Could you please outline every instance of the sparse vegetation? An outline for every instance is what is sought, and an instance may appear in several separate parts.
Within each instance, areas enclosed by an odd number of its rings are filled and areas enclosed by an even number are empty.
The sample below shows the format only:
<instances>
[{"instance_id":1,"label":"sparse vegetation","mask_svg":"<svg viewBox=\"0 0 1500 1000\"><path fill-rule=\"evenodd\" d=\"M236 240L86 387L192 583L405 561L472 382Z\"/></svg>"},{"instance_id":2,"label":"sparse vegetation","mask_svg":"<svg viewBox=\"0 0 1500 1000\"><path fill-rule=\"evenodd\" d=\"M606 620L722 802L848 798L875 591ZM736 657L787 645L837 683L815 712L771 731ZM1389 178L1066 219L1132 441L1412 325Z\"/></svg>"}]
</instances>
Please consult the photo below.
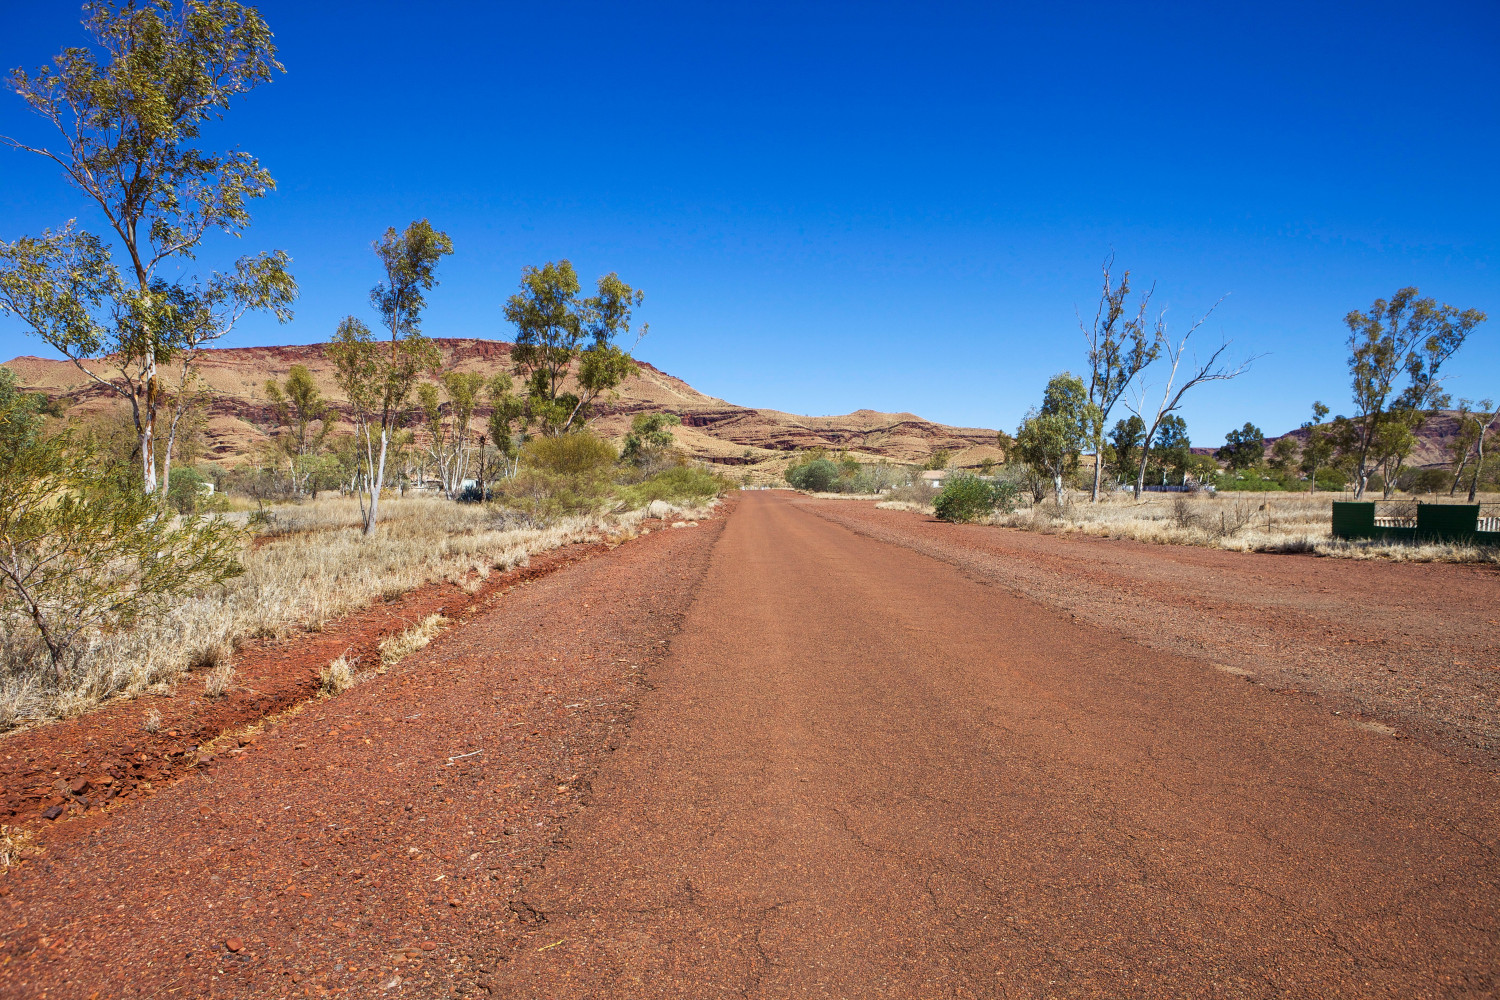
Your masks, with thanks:
<instances>
[{"instance_id":1,"label":"sparse vegetation","mask_svg":"<svg viewBox=\"0 0 1500 1000\"><path fill-rule=\"evenodd\" d=\"M380 645L382 668L388 668L414 652L428 645L449 621L440 614L431 614L422 621L408 628L396 636L384 640Z\"/></svg>"},{"instance_id":2,"label":"sparse vegetation","mask_svg":"<svg viewBox=\"0 0 1500 1000\"><path fill-rule=\"evenodd\" d=\"M374 537L363 537L358 501L352 497L332 497L269 511L259 543L239 554L244 573L221 587L201 592L128 629L86 632L61 680L29 646L8 644L0 668L0 731L23 722L76 715L109 698L162 690L187 673L202 671L206 682L215 651L251 637L286 635L304 627L315 629L380 597L398 595L430 581L443 580L461 585L525 564L531 555L568 544L626 533L647 514L639 510L565 516L541 523L496 505L464 505L431 495L389 499L386 515Z\"/></svg>"},{"instance_id":3,"label":"sparse vegetation","mask_svg":"<svg viewBox=\"0 0 1500 1000\"><path fill-rule=\"evenodd\" d=\"M352 658L346 653L336 658L321 670L319 676L319 694L325 697L335 696L356 685L361 678L356 671L357 658Z\"/></svg>"},{"instance_id":4,"label":"sparse vegetation","mask_svg":"<svg viewBox=\"0 0 1500 1000\"><path fill-rule=\"evenodd\" d=\"M1191 494L1145 493L1139 501L1127 493L1105 494L1098 504L1081 503L1083 495L1026 506L1009 513L997 512L982 520L989 524L1048 533L1078 533L1154 543L1196 545L1235 551L1302 552L1342 558L1375 558L1398 561L1500 562L1500 548L1456 544L1417 544L1333 539L1330 529L1331 497L1325 494L1290 493L1274 494Z\"/></svg>"}]
</instances>

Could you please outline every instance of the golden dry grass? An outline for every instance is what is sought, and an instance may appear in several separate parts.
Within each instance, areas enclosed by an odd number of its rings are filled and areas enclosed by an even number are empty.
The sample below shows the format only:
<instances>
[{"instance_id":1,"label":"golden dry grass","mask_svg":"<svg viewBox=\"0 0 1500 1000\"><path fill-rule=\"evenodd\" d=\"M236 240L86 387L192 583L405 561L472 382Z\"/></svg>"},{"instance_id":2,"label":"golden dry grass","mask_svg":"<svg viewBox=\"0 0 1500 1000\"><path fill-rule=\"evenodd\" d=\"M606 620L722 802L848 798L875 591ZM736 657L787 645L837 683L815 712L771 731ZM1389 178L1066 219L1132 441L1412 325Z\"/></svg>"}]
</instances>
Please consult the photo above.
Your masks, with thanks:
<instances>
[{"instance_id":1,"label":"golden dry grass","mask_svg":"<svg viewBox=\"0 0 1500 1000\"><path fill-rule=\"evenodd\" d=\"M382 519L373 537L361 534L357 501L336 497L276 509L263 537L242 554L243 576L184 601L162 620L124 634L91 636L71 683L60 690L42 681L43 671L10 669L0 679L0 731L33 722L81 714L111 698L166 691L181 678L195 671L204 674L206 690L233 682L230 652L245 638L288 635L303 628L320 629L339 616L437 580L475 587L492 573L526 565L530 556L577 542L631 534L648 512L638 511L565 518L544 527L531 527L490 506L457 504L438 497L391 495L381 500ZM659 504L683 515L708 513Z\"/></svg>"},{"instance_id":2,"label":"golden dry grass","mask_svg":"<svg viewBox=\"0 0 1500 1000\"><path fill-rule=\"evenodd\" d=\"M389 667L414 652L428 645L449 621L440 614L432 614L404 631L381 642L380 647L382 667Z\"/></svg>"},{"instance_id":3,"label":"golden dry grass","mask_svg":"<svg viewBox=\"0 0 1500 1000\"><path fill-rule=\"evenodd\" d=\"M1086 494L1069 494L1061 505L1052 500L992 516L987 523L1047 533L1074 533L1127 539L1159 544L1195 545L1235 551L1308 552L1339 558L1374 559L1403 562L1500 562L1500 549L1470 545L1334 539L1330 531L1332 501L1345 498L1343 494L1271 492L1244 493L1222 492L1217 495L1146 493L1138 500L1128 493L1108 493L1097 504L1089 502ZM879 503L879 507L932 512L932 506L895 499Z\"/></svg>"}]
</instances>

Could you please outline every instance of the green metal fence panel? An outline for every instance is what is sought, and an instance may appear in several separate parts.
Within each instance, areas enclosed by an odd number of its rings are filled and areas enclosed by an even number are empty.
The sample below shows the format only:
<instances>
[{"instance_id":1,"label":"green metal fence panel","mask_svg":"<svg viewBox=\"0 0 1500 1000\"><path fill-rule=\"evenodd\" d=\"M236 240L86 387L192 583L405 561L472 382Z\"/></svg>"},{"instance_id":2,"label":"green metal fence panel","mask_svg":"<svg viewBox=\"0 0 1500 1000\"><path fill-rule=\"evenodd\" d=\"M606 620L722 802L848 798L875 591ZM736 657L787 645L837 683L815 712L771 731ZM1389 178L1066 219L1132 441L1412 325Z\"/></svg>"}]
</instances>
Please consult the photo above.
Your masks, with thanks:
<instances>
[{"instance_id":1,"label":"green metal fence panel","mask_svg":"<svg viewBox=\"0 0 1500 1000\"><path fill-rule=\"evenodd\" d=\"M1332 506L1331 530L1334 537L1349 539L1379 539L1413 541L1448 541L1484 545L1500 545L1500 532L1477 531L1480 505L1450 504L1418 504L1415 527L1376 526L1376 509L1373 501L1333 501Z\"/></svg>"},{"instance_id":2,"label":"green metal fence panel","mask_svg":"<svg viewBox=\"0 0 1500 1000\"><path fill-rule=\"evenodd\" d=\"M1479 505L1433 504L1423 504L1418 507L1416 535L1423 540L1454 541L1472 541L1476 535L1479 509Z\"/></svg>"},{"instance_id":3,"label":"green metal fence panel","mask_svg":"<svg viewBox=\"0 0 1500 1000\"><path fill-rule=\"evenodd\" d=\"M1352 539L1376 537L1375 522L1375 508L1373 502L1333 501L1332 506L1332 533L1334 537Z\"/></svg>"}]
</instances>

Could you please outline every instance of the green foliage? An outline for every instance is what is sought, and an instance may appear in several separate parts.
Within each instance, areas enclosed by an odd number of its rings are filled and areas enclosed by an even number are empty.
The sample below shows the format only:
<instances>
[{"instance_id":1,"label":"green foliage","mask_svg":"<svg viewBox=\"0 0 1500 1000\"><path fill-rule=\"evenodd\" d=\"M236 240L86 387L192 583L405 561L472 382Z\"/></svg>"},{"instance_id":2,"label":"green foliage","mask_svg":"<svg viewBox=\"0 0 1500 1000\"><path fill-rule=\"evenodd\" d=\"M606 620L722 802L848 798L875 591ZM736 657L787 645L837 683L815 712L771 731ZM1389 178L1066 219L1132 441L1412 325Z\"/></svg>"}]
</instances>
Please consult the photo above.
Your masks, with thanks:
<instances>
[{"instance_id":1,"label":"green foliage","mask_svg":"<svg viewBox=\"0 0 1500 1000\"><path fill-rule=\"evenodd\" d=\"M190 516L200 514L224 512L228 510L228 500L209 489L212 485L207 476L192 468L173 469L166 497L168 506L178 514Z\"/></svg>"},{"instance_id":2,"label":"green foliage","mask_svg":"<svg viewBox=\"0 0 1500 1000\"><path fill-rule=\"evenodd\" d=\"M618 336L629 333L633 308L643 303L643 294L612 273L598 279L596 295L580 300L578 276L568 260L523 269L521 291L511 296L505 307L505 318L517 326L517 336L511 355L516 374L523 377L527 419L548 435L567 432L588 419L593 403L638 370L629 354L615 344ZM566 381L576 361L575 392L565 390Z\"/></svg>"},{"instance_id":3,"label":"green foliage","mask_svg":"<svg viewBox=\"0 0 1500 1000\"><path fill-rule=\"evenodd\" d=\"M1289 474L1299 467L1300 447L1297 439L1288 434L1277 439L1273 445L1268 463L1269 467L1281 475Z\"/></svg>"},{"instance_id":4,"label":"green foliage","mask_svg":"<svg viewBox=\"0 0 1500 1000\"><path fill-rule=\"evenodd\" d=\"M30 445L0 460L0 620L8 637L27 626L46 648L58 681L66 678L69 651L88 631L124 629L164 612L177 597L223 581L241 572L237 557L242 537L237 529L221 519L186 516L178 520L163 515L156 501L100 464L92 448L66 433Z\"/></svg>"},{"instance_id":5,"label":"green foliage","mask_svg":"<svg viewBox=\"0 0 1500 1000\"><path fill-rule=\"evenodd\" d=\"M986 516L994 510L997 502L995 490L990 484L975 476L965 473L949 478L934 500L934 510L938 518L948 521L967 523Z\"/></svg>"},{"instance_id":6,"label":"green foliage","mask_svg":"<svg viewBox=\"0 0 1500 1000\"><path fill-rule=\"evenodd\" d=\"M23 450L34 443L41 430L44 399L40 395L23 393L18 390L16 376L10 369L0 368L0 461L11 460Z\"/></svg>"},{"instance_id":7,"label":"green foliage","mask_svg":"<svg viewBox=\"0 0 1500 1000\"><path fill-rule=\"evenodd\" d=\"M1016 436L1016 452L1023 462L1054 480L1054 492L1060 497L1064 477L1069 476L1078 466L1081 448L1098 417L1098 407L1089 401L1082 380L1064 371L1049 381L1041 408L1028 413Z\"/></svg>"},{"instance_id":8,"label":"green foliage","mask_svg":"<svg viewBox=\"0 0 1500 1000\"><path fill-rule=\"evenodd\" d=\"M1146 429L1144 421L1137 415L1132 414L1129 418L1117 420L1109 435L1109 444L1113 453L1113 464L1116 474L1123 479L1132 477L1138 464L1140 449L1145 439Z\"/></svg>"},{"instance_id":9,"label":"green foliage","mask_svg":"<svg viewBox=\"0 0 1500 1000\"><path fill-rule=\"evenodd\" d=\"M638 466L649 464L674 445L674 437L669 427L681 425L681 418L672 413L654 413L650 414L638 414L633 417L630 430L626 435L622 457L626 461Z\"/></svg>"},{"instance_id":10,"label":"green foliage","mask_svg":"<svg viewBox=\"0 0 1500 1000\"><path fill-rule=\"evenodd\" d=\"M1398 488L1412 494L1447 492L1454 484L1454 473L1448 469L1417 468L1404 470L1397 483Z\"/></svg>"},{"instance_id":11,"label":"green foliage","mask_svg":"<svg viewBox=\"0 0 1500 1000\"><path fill-rule=\"evenodd\" d=\"M840 470L838 465L825 458L815 458L810 461L789 467L785 474L788 483L797 489L812 492L833 492L840 481Z\"/></svg>"},{"instance_id":12,"label":"green foliage","mask_svg":"<svg viewBox=\"0 0 1500 1000\"><path fill-rule=\"evenodd\" d=\"M655 499L671 503L703 502L724 492L731 484L722 476L702 468L684 465L666 469L637 483L617 487L616 494L631 509L642 508Z\"/></svg>"},{"instance_id":13,"label":"green foliage","mask_svg":"<svg viewBox=\"0 0 1500 1000\"><path fill-rule=\"evenodd\" d=\"M531 439L522 449L521 460L523 466L548 472L569 475L593 476L606 473L619 458L614 446L607 441L585 431L564 435Z\"/></svg>"},{"instance_id":14,"label":"green foliage","mask_svg":"<svg viewBox=\"0 0 1500 1000\"><path fill-rule=\"evenodd\" d=\"M290 474L292 491L299 495L307 489L307 477L313 466L312 460L333 427L335 414L329 402L323 399L306 365L293 364L284 383L269 378L264 387L280 432L275 441L276 450L286 459ZM175 492L177 473L174 473L168 494Z\"/></svg>"},{"instance_id":15,"label":"green foliage","mask_svg":"<svg viewBox=\"0 0 1500 1000\"><path fill-rule=\"evenodd\" d=\"M1280 476L1272 473L1263 467L1240 470L1225 470L1217 477L1215 485L1221 490L1258 492L1279 491L1287 488L1287 481Z\"/></svg>"},{"instance_id":16,"label":"green foliage","mask_svg":"<svg viewBox=\"0 0 1500 1000\"><path fill-rule=\"evenodd\" d=\"M1398 290L1390 300L1377 299L1368 312L1352 311L1344 318L1349 331L1349 370L1357 414L1352 423L1354 440L1350 449L1355 461L1356 495L1363 495L1374 467L1382 469L1382 482L1394 482L1414 440L1414 432L1442 398L1439 369L1462 345L1471 331L1487 317L1477 309L1462 310L1437 303L1433 298L1418 298L1418 288L1409 287Z\"/></svg>"},{"instance_id":17,"label":"green foliage","mask_svg":"<svg viewBox=\"0 0 1500 1000\"><path fill-rule=\"evenodd\" d=\"M1317 470L1314 479L1315 489L1331 492L1343 492L1347 487L1349 477L1342 469L1326 467Z\"/></svg>"},{"instance_id":18,"label":"green foliage","mask_svg":"<svg viewBox=\"0 0 1500 1000\"><path fill-rule=\"evenodd\" d=\"M435 230L427 219L412 221L402 233L389 226L381 239L371 244L386 273L386 280L377 284L370 294L371 303L377 310L394 341L419 335L421 311L425 308L425 294L436 285L436 267L443 257L454 253L452 240L445 233Z\"/></svg>"},{"instance_id":19,"label":"green foliage","mask_svg":"<svg viewBox=\"0 0 1500 1000\"><path fill-rule=\"evenodd\" d=\"M951 453L948 449L940 448L933 451L922 467L925 470L935 471L947 469L951 461Z\"/></svg>"},{"instance_id":20,"label":"green foliage","mask_svg":"<svg viewBox=\"0 0 1500 1000\"><path fill-rule=\"evenodd\" d=\"M268 310L285 322L297 292L283 252L241 258L232 270L202 278L174 273L165 279L157 269L176 271L194 256L214 229L238 238L250 221L247 204L274 188L270 174L248 152L204 150L200 142L205 125L221 120L233 102L280 72L269 29L254 8L225 0L200 0L175 7L170 3L88 5L85 25L93 45L67 48L37 72L14 71L10 85L57 134L60 144L50 148L17 141L12 145L56 161L72 184L99 206L125 253L120 267L104 241L69 224L61 230L0 244L0 312L10 312L67 358L107 358L113 375L86 370L94 382L132 402L145 490L156 488L155 421L164 395L158 367L221 337L248 310Z\"/></svg>"},{"instance_id":21,"label":"green foliage","mask_svg":"<svg viewBox=\"0 0 1500 1000\"><path fill-rule=\"evenodd\" d=\"M1264 455L1264 436L1262 430L1248 422L1242 428L1226 433L1225 444L1216 451L1215 457L1224 462L1230 471L1237 473L1262 463Z\"/></svg>"},{"instance_id":22,"label":"green foliage","mask_svg":"<svg viewBox=\"0 0 1500 1000\"><path fill-rule=\"evenodd\" d=\"M1097 501L1102 474L1101 458L1104 451L1104 425L1113 409L1132 381L1160 355L1162 348L1160 326L1149 328L1146 317L1151 294L1150 290L1140 297L1135 317L1126 318L1125 309L1130 290L1130 271L1125 271L1118 283L1113 283L1111 274L1114 258L1113 253L1104 263L1102 288L1093 326L1084 329L1088 350L1089 371L1088 402L1093 406L1085 415L1085 433L1097 456L1090 486L1092 498ZM1112 442L1115 446L1117 466L1127 465L1132 452L1127 442ZM1146 429L1139 417L1134 417L1140 425L1138 436L1143 442ZM1121 443L1127 443L1122 458ZM1122 429L1118 421L1115 430Z\"/></svg>"}]
</instances>

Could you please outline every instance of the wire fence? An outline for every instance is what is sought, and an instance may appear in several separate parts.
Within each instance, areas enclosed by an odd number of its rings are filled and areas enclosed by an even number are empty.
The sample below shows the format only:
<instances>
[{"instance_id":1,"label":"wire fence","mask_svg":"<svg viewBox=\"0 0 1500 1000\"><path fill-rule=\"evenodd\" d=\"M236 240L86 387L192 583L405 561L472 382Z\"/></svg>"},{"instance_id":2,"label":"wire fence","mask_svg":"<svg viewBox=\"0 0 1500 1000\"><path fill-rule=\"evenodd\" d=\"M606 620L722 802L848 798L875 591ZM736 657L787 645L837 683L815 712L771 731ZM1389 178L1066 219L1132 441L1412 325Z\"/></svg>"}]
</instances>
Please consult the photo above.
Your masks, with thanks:
<instances>
[{"instance_id":1,"label":"wire fence","mask_svg":"<svg viewBox=\"0 0 1500 1000\"><path fill-rule=\"evenodd\" d=\"M1418 509L1424 503L1436 503L1442 505L1444 501L1420 501L1412 499L1395 500L1375 500L1375 527L1390 528L1416 528L1418 524ZM1479 508L1476 530L1480 532L1500 532L1500 502L1489 501L1476 504ZM1445 505L1474 506L1461 500L1453 500Z\"/></svg>"}]
</instances>

